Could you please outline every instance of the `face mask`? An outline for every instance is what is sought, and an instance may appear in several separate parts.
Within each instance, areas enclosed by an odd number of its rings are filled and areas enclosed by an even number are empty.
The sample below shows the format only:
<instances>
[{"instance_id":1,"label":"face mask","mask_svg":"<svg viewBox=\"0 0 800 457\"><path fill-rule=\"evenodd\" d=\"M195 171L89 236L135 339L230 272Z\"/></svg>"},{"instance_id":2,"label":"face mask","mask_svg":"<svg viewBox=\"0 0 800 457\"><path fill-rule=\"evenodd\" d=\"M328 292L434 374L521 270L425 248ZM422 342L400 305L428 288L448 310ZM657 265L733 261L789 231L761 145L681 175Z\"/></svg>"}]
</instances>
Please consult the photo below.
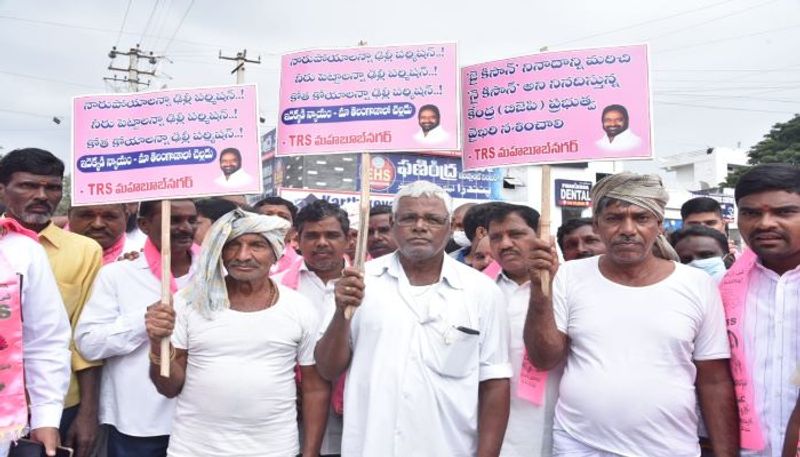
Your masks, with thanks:
<instances>
[{"instance_id":1,"label":"face mask","mask_svg":"<svg viewBox=\"0 0 800 457\"><path fill-rule=\"evenodd\" d=\"M471 245L470 241L463 230L456 230L453 234L453 241L461 247L467 247Z\"/></svg>"},{"instance_id":2,"label":"face mask","mask_svg":"<svg viewBox=\"0 0 800 457\"><path fill-rule=\"evenodd\" d=\"M687 264L690 266L703 270L718 282L722 279L726 272L726 269L722 257L712 257L710 258L693 260Z\"/></svg>"}]
</instances>

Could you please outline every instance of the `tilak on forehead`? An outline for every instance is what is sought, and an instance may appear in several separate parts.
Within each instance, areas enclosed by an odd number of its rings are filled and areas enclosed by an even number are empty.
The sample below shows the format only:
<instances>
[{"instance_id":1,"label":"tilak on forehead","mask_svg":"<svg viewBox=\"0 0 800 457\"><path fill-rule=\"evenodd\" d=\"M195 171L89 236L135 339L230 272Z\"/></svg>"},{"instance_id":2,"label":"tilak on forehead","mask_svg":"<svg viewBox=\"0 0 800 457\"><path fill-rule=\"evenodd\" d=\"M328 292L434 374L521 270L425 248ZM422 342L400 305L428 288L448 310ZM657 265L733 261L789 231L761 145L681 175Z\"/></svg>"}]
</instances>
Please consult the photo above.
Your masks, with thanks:
<instances>
[{"instance_id":1,"label":"tilak on forehead","mask_svg":"<svg viewBox=\"0 0 800 457\"><path fill-rule=\"evenodd\" d=\"M642 175L629 172L623 172L606 177L598 182L591 191L591 195L593 211L596 213L600 202L605 198L609 198L641 207L653 213L661 223L664 219L666 206L669 198L669 194L664 187L660 177L656 175ZM679 258L663 234L659 234L656 240L655 249L655 254L660 257L669 260L679 261Z\"/></svg>"}]
</instances>

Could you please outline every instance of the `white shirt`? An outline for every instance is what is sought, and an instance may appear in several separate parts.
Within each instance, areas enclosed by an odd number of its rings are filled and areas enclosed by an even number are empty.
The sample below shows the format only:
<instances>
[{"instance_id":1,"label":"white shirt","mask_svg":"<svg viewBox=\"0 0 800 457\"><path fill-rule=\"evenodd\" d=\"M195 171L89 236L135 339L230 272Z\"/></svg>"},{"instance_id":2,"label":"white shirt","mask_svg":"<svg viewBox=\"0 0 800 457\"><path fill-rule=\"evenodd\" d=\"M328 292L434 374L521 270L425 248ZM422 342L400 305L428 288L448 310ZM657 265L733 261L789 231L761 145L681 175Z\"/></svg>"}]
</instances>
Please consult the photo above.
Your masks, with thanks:
<instances>
[{"instance_id":1,"label":"white shirt","mask_svg":"<svg viewBox=\"0 0 800 457\"><path fill-rule=\"evenodd\" d=\"M368 262L365 267L365 298L353 317L351 324L352 357L345 387L345 407L342 455L350 457L431 456L475 456L478 442L478 384L485 380L511 377L512 372L508 357L508 326L502 294L489 278L445 255L440 280L434 287L432 299L425 305L415 301L397 252ZM458 325L481 333L477 336L457 329Z\"/></svg>"},{"instance_id":2,"label":"white shirt","mask_svg":"<svg viewBox=\"0 0 800 457\"><path fill-rule=\"evenodd\" d=\"M65 396L68 388L71 371L71 355L69 348L71 337L71 329L63 303L45 251L36 241L14 232L9 232L4 236L0 236L0 250L17 274L22 275L21 306L22 310L23 354L25 385L29 397L31 429L59 426Z\"/></svg>"},{"instance_id":3,"label":"white shirt","mask_svg":"<svg viewBox=\"0 0 800 457\"><path fill-rule=\"evenodd\" d=\"M503 293L506 302L510 332L510 346L509 355L512 367L510 415L500 455L504 457L535 457L552 455L552 434L555 404L558 396L558 389L563 367L554 368L548 373L543 406L538 406L518 396L517 392L525 349L523 339L523 329L529 304L530 290L530 281L520 285L501 273L496 282Z\"/></svg>"},{"instance_id":4,"label":"white shirt","mask_svg":"<svg viewBox=\"0 0 800 457\"><path fill-rule=\"evenodd\" d=\"M301 260L299 280L297 291L309 300L315 309L315 313L320 324L318 337L325 332L335 310L335 302L334 291L335 281L329 281L325 283L313 272L309 270L304 260ZM342 434L343 418L334 412L332 407L330 407L320 452L322 455L333 454L340 454ZM285 271L278 274L272 279L281 284Z\"/></svg>"},{"instance_id":5,"label":"white shirt","mask_svg":"<svg viewBox=\"0 0 800 457\"><path fill-rule=\"evenodd\" d=\"M623 151L632 150L641 147L641 139L629 129L627 129L614 137L611 142L607 134L595 143L600 149L608 151Z\"/></svg>"},{"instance_id":6,"label":"white shirt","mask_svg":"<svg viewBox=\"0 0 800 457\"><path fill-rule=\"evenodd\" d=\"M629 287L608 280L599 271L598 262L602 255L591 258L571 261L561 265L553 283L553 303L557 328L569 336L571 341L555 414L555 430L564 432L571 438L597 450L628 456L668 457L695 457L701 455L697 438L697 417L695 407L696 368L693 362L729 358L729 349L721 298L713 280L703 271L677 263L673 272L662 281L646 287ZM559 434L554 435L554 448L559 449Z\"/></svg>"},{"instance_id":7,"label":"white shirt","mask_svg":"<svg viewBox=\"0 0 800 457\"><path fill-rule=\"evenodd\" d=\"M144 316L148 306L161 299L161 283L149 270L144 254L132 261L117 261L102 267L98 275L91 295L85 306L75 331L75 338L78 349L89 360L104 360L100 390L99 413L99 423L111 424L123 434L140 437L170 435L175 401L159 394L149 378L149 340L146 333ZM193 256L189 274L175 279L179 288L186 286L194 271L197 256Z\"/></svg>"},{"instance_id":8,"label":"white shirt","mask_svg":"<svg viewBox=\"0 0 800 457\"><path fill-rule=\"evenodd\" d=\"M744 314L745 352L753 381L755 401L766 445L762 452L742 452L747 456L781 457L785 428L797 400L798 387L790 382L800 356L800 280L800 266L780 276L757 262L750 276Z\"/></svg>"},{"instance_id":9,"label":"white shirt","mask_svg":"<svg viewBox=\"0 0 800 457\"><path fill-rule=\"evenodd\" d=\"M415 134L414 139L418 142L425 144L436 144L446 142L449 138L449 134L443 130L440 126L438 126L428 131L426 136L421 130Z\"/></svg>"},{"instance_id":10,"label":"white shirt","mask_svg":"<svg viewBox=\"0 0 800 457\"><path fill-rule=\"evenodd\" d=\"M243 312L225 309L209 319L187 304L181 294L175 296L176 324L172 339L174 347L188 351L185 383L178 397L168 452L169 457L228 457L285 457L297 455L299 451L296 403L295 365L314 366L314 350L319 324L310 302L301 294L279 285L279 299L273 306L257 312Z\"/></svg>"},{"instance_id":11,"label":"white shirt","mask_svg":"<svg viewBox=\"0 0 800 457\"><path fill-rule=\"evenodd\" d=\"M138 227L130 232L125 232L126 240L124 248L122 253L127 253L133 251L138 252L142 250L147 239L147 235L143 232Z\"/></svg>"},{"instance_id":12,"label":"white shirt","mask_svg":"<svg viewBox=\"0 0 800 457\"><path fill-rule=\"evenodd\" d=\"M215 184L226 187L236 187L247 186L252 182L253 178L242 169L241 168L227 177L224 174L215 179Z\"/></svg>"}]
</instances>

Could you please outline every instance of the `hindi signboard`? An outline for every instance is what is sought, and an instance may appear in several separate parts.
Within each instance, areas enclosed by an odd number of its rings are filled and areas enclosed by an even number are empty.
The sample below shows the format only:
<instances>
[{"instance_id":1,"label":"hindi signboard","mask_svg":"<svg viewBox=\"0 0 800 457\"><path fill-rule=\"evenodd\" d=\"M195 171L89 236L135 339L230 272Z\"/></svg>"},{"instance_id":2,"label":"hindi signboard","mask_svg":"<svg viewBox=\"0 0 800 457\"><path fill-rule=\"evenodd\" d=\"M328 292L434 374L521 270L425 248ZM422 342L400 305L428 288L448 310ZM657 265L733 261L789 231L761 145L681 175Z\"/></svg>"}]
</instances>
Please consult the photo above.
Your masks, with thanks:
<instances>
[{"instance_id":1,"label":"hindi signboard","mask_svg":"<svg viewBox=\"0 0 800 457\"><path fill-rule=\"evenodd\" d=\"M458 98L458 81L456 44L445 44L369 47L304 51L283 55L280 89L277 155L337 153L413 151L451 151L460 149Z\"/></svg>"},{"instance_id":2,"label":"hindi signboard","mask_svg":"<svg viewBox=\"0 0 800 457\"><path fill-rule=\"evenodd\" d=\"M644 159L652 157L652 132L648 51L646 45L625 46L556 52L549 52L473 65L462 69L462 89L464 156L465 169L611 159Z\"/></svg>"},{"instance_id":3,"label":"hindi signboard","mask_svg":"<svg viewBox=\"0 0 800 457\"><path fill-rule=\"evenodd\" d=\"M72 184L72 205L83 205L234 194L262 193L261 156L259 144L256 86L252 85L231 86L169 90L126 94L80 96L73 99Z\"/></svg>"}]
</instances>

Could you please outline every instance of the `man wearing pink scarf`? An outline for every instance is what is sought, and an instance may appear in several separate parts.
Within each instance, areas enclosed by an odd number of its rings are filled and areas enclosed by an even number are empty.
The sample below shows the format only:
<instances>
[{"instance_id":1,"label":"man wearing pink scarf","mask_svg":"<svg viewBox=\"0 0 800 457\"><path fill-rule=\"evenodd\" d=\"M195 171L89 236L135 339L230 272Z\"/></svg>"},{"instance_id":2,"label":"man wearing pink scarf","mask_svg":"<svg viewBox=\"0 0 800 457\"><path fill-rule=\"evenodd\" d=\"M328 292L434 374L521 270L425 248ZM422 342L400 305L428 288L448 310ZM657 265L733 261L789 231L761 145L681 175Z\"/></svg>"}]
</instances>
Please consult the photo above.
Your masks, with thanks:
<instances>
[{"instance_id":1,"label":"man wearing pink scarf","mask_svg":"<svg viewBox=\"0 0 800 457\"><path fill-rule=\"evenodd\" d=\"M103 249L103 265L116 261L125 253L138 250L128 240L125 230L128 216L126 204L110 204L106 205L97 205L73 207L68 211L69 230L95 240Z\"/></svg>"},{"instance_id":2,"label":"man wearing pink scarf","mask_svg":"<svg viewBox=\"0 0 800 457\"><path fill-rule=\"evenodd\" d=\"M786 426L798 396L798 387L792 380L800 354L800 168L787 164L765 164L751 169L742 175L735 189L735 198L738 209L738 227L748 247L723 277L720 288L726 314L731 352L731 369L735 382L741 425L742 456L780 457L785 440L793 456L797 450L797 423L785 434Z\"/></svg>"},{"instance_id":3,"label":"man wearing pink scarf","mask_svg":"<svg viewBox=\"0 0 800 457\"><path fill-rule=\"evenodd\" d=\"M165 455L171 429L175 401L159 395L148 379L148 340L143 319L147 306L160 299L161 293L160 251L161 247L161 201L141 203L139 214L139 226L148 237L142 255L134 260L114 262L102 267L75 331L75 341L82 354L90 360L104 361L102 376L99 411L99 422L109 425L108 457L160 457ZM174 292L188 283L195 271L198 249L193 243L197 222L196 208L192 200L172 200L169 226L171 245L170 289Z\"/></svg>"}]
</instances>

